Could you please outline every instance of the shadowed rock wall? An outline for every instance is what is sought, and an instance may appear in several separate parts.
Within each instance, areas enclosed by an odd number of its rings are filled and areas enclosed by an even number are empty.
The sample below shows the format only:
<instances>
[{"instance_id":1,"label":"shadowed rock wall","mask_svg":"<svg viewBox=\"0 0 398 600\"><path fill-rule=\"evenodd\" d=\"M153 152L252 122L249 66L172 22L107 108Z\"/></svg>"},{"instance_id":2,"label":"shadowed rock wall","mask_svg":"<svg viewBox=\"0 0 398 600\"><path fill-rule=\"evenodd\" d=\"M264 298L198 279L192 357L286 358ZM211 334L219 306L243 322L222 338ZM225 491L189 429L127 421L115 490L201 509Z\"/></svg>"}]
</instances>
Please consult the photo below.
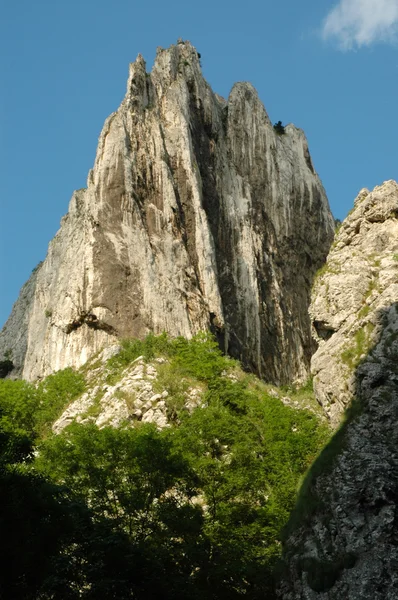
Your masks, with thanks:
<instances>
[{"instance_id":1,"label":"shadowed rock wall","mask_svg":"<svg viewBox=\"0 0 398 600\"><path fill-rule=\"evenodd\" d=\"M279 589L279 597L285 600L396 600L398 596L398 390L398 303L379 310L376 316L378 332L377 341L355 371L354 401L346 415L345 421L312 467L303 486L300 497L289 527L290 532L285 543L284 557L285 567Z\"/></svg>"}]
</instances>

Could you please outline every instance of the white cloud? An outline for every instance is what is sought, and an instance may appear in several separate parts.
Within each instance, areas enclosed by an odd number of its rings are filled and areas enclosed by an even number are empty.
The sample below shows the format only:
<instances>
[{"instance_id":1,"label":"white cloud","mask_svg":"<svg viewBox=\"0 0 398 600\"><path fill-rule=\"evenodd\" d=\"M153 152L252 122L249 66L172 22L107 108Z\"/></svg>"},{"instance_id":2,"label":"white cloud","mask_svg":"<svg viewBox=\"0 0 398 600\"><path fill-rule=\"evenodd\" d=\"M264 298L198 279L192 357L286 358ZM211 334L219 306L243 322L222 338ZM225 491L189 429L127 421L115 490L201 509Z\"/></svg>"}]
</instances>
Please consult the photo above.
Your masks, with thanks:
<instances>
[{"instance_id":1,"label":"white cloud","mask_svg":"<svg viewBox=\"0 0 398 600\"><path fill-rule=\"evenodd\" d=\"M398 0L341 0L327 16L323 24L322 31L324 39L335 39L343 50L369 45L376 42L392 42L397 39L398 27Z\"/></svg>"}]
</instances>

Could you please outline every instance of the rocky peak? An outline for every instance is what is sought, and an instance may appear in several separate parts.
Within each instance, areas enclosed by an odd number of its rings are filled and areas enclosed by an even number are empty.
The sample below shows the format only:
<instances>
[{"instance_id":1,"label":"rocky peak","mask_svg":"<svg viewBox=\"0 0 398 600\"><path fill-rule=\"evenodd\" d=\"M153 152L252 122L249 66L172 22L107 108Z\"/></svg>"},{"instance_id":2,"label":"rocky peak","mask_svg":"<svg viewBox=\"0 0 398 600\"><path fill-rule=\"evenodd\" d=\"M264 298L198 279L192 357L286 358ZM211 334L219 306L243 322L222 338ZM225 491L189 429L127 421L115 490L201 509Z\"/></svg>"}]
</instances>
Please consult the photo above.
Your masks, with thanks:
<instances>
[{"instance_id":1,"label":"rocky peak","mask_svg":"<svg viewBox=\"0 0 398 600\"><path fill-rule=\"evenodd\" d=\"M188 42L180 42L166 50L158 49L152 73L147 73L144 59L140 55L130 67L126 95L118 110L106 120L99 139L94 167L88 175L87 188L74 193L67 213L42 265L28 299L18 301L4 331L0 335L0 350L13 349L17 368L30 381L67 366L80 366L93 354L121 337L143 337L150 331L190 337L200 330L212 329L224 350L241 359L246 367L275 383L306 379L313 347L308 310L313 273L323 264L333 236L333 221L322 185L312 165L304 133L290 124L284 135L277 135L254 88L249 83L236 83L227 101L214 93L202 75L197 50ZM24 313L18 325L14 314Z\"/></svg>"}]
</instances>

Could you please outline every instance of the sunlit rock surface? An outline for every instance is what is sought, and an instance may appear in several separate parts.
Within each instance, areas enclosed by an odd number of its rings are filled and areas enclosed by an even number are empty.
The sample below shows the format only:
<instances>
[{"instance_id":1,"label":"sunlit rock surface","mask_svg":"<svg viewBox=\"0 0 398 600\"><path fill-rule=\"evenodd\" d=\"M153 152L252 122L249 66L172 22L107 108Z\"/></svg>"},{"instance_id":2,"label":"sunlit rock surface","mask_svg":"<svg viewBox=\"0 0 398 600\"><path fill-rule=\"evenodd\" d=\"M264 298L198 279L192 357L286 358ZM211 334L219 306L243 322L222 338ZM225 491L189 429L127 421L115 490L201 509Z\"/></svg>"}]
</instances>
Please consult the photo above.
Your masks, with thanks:
<instances>
[{"instance_id":1,"label":"sunlit rock surface","mask_svg":"<svg viewBox=\"0 0 398 600\"><path fill-rule=\"evenodd\" d=\"M355 201L354 208L343 223L337 235L326 264L315 282L310 310L315 335L320 346L312 359L312 370L317 398L325 409L334 425L338 425L343 411L352 398L355 390L355 368L365 357L379 335L381 326L378 317L379 312L398 301L398 184L394 181L388 181L371 192L362 190Z\"/></svg>"},{"instance_id":2,"label":"sunlit rock surface","mask_svg":"<svg viewBox=\"0 0 398 600\"><path fill-rule=\"evenodd\" d=\"M322 185L312 165L304 132L289 124L284 135L277 135L254 88L248 83L235 84L227 101L213 93L202 75L198 54L189 42L158 50L152 73L147 73L144 59L140 55L130 68L126 95L119 109L107 119L99 139L95 165L88 175L87 188L75 192L57 234L50 244L47 256L38 272L28 300L22 307L19 299L0 342L0 352L12 347L17 370L29 381L68 366L80 366L97 350L124 337L143 337L150 331L190 337L198 331L211 328L223 348L261 376L276 383L307 378L313 346L308 309L313 273L324 263L333 235L333 221ZM15 312L23 314L16 323Z\"/></svg>"}]
</instances>

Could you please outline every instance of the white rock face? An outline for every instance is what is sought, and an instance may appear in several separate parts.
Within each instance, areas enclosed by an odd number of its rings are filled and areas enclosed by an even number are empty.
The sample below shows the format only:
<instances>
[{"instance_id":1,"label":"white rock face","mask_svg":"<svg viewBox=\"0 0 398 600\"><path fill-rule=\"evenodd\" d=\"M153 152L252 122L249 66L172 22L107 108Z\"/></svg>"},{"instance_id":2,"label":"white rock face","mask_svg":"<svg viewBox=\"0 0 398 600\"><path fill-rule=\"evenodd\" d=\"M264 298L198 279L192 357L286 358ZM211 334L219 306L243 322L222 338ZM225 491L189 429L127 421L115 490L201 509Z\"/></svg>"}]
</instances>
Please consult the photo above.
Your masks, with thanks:
<instances>
[{"instance_id":1,"label":"white rock face","mask_svg":"<svg viewBox=\"0 0 398 600\"><path fill-rule=\"evenodd\" d=\"M398 184L393 181L388 181L371 192L362 190L355 201L354 208L341 226L321 275L316 279L310 311L319 348L311 360L316 396L327 412L333 424L337 425L341 419L341 414L352 398L355 390L355 370L360 361L364 360L380 335L383 324L380 320L380 313L398 300Z\"/></svg>"},{"instance_id":2,"label":"white rock face","mask_svg":"<svg viewBox=\"0 0 398 600\"><path fill-rule=\"evenodd\" d=\"M126 96L118 110L107 119L99 140L94 167L88 175L87 188L74 193L60 230L50 244L47 257L37 273L28 307L22 310L20 301L7 324L18 370L30 381L67 366L80 367L94 352L122 337L144 337L149 331L189 337L201 330L213 329L224 349L265 378L277 383L307 378L313 345L307 311L313 274L325 259L333 234L333 223L325 193L312 165L304 133L290 124L282 137L276 134L254 88L248 83L235 84L227 101L214 94L202 76L197 51L187 41L158 52L152 72L147 74L141 55L130 67ZM23 318L16 324L15 311L23 312ZM0 351L8 348L0 340Z\"/></svg>"}]
</instances>

